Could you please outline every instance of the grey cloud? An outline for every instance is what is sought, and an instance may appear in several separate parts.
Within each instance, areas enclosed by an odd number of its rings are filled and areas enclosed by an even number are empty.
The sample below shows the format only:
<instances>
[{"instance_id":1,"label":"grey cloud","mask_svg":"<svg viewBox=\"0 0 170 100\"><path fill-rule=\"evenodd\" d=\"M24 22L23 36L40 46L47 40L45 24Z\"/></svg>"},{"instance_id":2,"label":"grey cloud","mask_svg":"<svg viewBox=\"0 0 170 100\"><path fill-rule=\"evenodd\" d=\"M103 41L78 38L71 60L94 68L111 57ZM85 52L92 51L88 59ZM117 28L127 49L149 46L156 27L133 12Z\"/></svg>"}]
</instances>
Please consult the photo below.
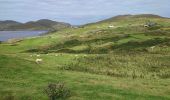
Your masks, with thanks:
<instances>
[{"instance_id":1,"label":"grey cloud","mask_svg":"<svg viewBox=\"0 0 170 100\"><path fill-rule=\"evenodd\" d=\"M148 13L159 14L163 16L167 16L170 17L170 13L169 8L170 3L169 0L93 0L89 1L85 0L0 0L0 20L10 19L20 21L24 21L35 20L43 18L47 18L55 20L71 22L73 24L82 24L99 20L114 16L120 14L133 14Z\"/></svg>"}]
</instances>

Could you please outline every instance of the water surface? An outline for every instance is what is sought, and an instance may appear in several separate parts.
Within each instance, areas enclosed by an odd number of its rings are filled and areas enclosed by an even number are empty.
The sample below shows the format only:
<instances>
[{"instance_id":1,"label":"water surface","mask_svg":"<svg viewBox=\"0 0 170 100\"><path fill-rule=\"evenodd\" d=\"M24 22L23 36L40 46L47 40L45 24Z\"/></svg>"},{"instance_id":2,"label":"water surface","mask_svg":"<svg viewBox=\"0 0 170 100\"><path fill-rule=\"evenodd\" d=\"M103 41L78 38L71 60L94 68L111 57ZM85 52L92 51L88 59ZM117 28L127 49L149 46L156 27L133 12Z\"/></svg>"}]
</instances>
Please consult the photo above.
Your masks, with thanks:
<instances>
[{"instance_id":1,"label":"water surface","mask_svg":"<svg viewBox=\"0 0 170 100\"><path fill-rule=\"evenodd\" d=\"M47 31L0 31L0 41L7 41L9 39L19 39L24 38L37 36L47 33Z\"/></svg>"}]
</instances>

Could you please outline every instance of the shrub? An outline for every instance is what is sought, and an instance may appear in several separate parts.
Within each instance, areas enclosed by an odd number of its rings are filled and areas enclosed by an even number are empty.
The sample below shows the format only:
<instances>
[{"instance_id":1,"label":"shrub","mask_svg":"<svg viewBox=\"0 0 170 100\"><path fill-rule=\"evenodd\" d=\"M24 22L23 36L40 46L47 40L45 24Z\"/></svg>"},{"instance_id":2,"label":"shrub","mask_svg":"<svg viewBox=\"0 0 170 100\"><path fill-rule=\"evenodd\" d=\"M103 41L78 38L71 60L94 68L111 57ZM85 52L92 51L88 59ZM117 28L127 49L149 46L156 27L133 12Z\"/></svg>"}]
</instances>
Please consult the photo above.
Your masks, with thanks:
<instances>
[{"instance_id":1,"label":"shrub","mask_svg":"<svg viewBox=\"0 0 170 100\"><path fill-rule=\"evenodd\" d=\"M49 100L54 100L65 99L70 96L70 90L67 88L66 88L64 83L63 83L57 82L59 83L52 83L48 84L48 85L44 90L47 95L49 98Z\"/></svg>"}]
</instances>

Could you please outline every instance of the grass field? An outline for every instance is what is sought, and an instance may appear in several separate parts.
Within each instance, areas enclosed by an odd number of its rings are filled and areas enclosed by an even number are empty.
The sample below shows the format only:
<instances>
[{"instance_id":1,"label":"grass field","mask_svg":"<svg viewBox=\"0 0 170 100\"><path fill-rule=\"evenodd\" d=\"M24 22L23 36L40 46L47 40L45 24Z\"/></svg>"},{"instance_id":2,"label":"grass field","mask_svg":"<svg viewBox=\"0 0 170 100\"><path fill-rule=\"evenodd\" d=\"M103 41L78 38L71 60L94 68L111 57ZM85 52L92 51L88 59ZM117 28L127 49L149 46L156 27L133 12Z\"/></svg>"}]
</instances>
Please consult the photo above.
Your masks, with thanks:
<instances>
[{"instance_id":1,"label":"grass field","mask_svg":"<svg viewBox=\"0 0 170 100\"><path fill-rule=\"evenodd\" d=\"M23 39L20 41L5 42L0 44L0 99L5 100L49 100L43 90L49 83L64 82L71 91L71 97L67 100L170 100L170 29L170 20L165 18L146 18L140 17L134 18L129 17L118 20L112 20L89 24L79 28L71 28L63 30L43 36L31 38ZM142 26L149 20L158 24L158 26L151 28L146 28ZM38 64L34 61L38 58L44 59L42 63ZM114 28L109 28L108 25L114 25Z\"/></svg>"}]
</instances>

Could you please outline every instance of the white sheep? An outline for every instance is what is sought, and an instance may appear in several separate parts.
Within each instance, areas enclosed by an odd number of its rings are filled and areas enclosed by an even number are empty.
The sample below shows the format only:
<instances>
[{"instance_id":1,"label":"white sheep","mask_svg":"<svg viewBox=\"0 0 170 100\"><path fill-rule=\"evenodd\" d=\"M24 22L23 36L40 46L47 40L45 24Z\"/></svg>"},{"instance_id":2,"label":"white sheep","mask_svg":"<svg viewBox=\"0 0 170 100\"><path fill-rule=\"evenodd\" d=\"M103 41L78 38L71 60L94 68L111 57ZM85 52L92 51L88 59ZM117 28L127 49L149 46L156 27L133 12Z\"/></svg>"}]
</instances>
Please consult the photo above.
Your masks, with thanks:
<instances>
[{"instance_id":1,"label":"white sheep","mask_svg":"<svg viewBox=\"0 0 170 100\"><path fill-rule=\"evenodd\" d=\"M114 26L112 25L110 25L109 28L114 28Z\"/></svg>"},{"instance_id":2,"label":"white sheep","mask_svg":"<svg viewBox=\"0 0 170 100\"><path fill-rule=\"evenodd\" d=\"M78 57L78 55L75 55L75 57Z\"/></svg>"},{"instance_id":3,"label":"white sheep","mask_svg":"<svg viewBox=\"0 0 170 100\"><path fill-rule=\"evenodd\" d=\"M38 57L40 57L40 55L35 55Z\"/></svg>"},{"instance_id":4,"label":"white sheep","mask_svg":"<svg viewBox=\"0 0 170 100\"><path fill-rule=\"evenodd\" d=\"M157 46L153 46L149 48L153 49L152 50Z\"/></svg>"},{"instance_id":5,"label":"white sheep","mask_svg":"<svg viewBox=\"0 0 170 100\"><path fill-rule=\"evenodd\" d=\"M144 27L149 27L149 25L144 25Z\"/></svg>"},{"instance_id":6,"label":"white sheep","mask_svg":"<svg viewBox=\"0 0 170 100\"><path fill-rule=\"evenodd\" d=\"M44 60L41 59L36 59L36 63L39 64Z\"/></svg>"}]
</instances>

